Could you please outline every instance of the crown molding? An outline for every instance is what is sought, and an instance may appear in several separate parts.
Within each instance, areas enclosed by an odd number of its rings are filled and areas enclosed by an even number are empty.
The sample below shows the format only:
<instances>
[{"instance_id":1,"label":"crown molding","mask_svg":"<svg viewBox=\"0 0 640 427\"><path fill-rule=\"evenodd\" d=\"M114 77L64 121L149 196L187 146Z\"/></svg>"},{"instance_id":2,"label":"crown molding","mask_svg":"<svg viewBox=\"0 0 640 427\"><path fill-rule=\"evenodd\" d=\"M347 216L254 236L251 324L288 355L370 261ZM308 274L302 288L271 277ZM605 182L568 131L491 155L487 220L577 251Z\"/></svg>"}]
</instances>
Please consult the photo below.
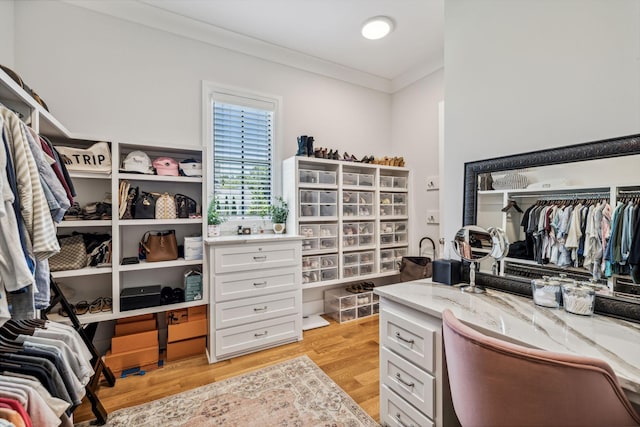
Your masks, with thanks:
<instances>
[{"instance_id":1,"label":"crown molding","mask_svg":"<svg viewBox=\"0 0 640 427\"><path fill-rule=\"evenodd\" d=\"M391 82L391 88L390 93L394 93L403 89L408 86L429 75L443 68L444 67L444 63L443 59L439 59L432 61L418 64L410 69L406 72L394 78Z\"/></svg>"},{"instance_id":2,"label":"crown molding","mask_svg":"<svg viewBox=\"0 0 640 427\"><path fill-rule=\"evenodd\" d=\"M74 0L60 0L68 4L145 26L202 42L294 68L389 94L417 80L425 75L418 76L421 70L411 70L393 81L302 53L227 30L199 21L178 15L138 1L122 0L98 1ZM419 68L425 70L436 71L432 67L424 66Z\"/></svg>"}]
</instances>

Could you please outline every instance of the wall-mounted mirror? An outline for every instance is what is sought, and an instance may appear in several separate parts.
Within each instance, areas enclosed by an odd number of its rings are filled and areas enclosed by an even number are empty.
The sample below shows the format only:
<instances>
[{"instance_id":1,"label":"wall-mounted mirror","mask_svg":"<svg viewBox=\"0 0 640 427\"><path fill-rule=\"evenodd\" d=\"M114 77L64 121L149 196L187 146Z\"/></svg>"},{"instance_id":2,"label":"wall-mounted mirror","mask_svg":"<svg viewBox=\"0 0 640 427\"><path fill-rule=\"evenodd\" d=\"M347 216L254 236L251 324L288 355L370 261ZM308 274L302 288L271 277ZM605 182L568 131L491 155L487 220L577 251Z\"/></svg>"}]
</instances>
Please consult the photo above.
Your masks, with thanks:
<instances>
[{"instance_id":1,"label":"wall-mounted mirror","mask_svg":"<svg viewBox=\"0 0 640 427\"><path fill-rule=\"evenodd\" d=\"M633 284L627 268L616 269L612 274L603 271L604 264L601 258L585 260L584 245L580 250L580 238L566 234L574 211L580 220L583 211L585 220L590 208L609 204L612 213L620 203L630 206L640 204L640 170L637 166L640 159L640 134L623 137L472 162L465 164L465 184L463 221L465 225L476 224L483 228L498 227L503 229L511 247L502 264L502 274L506 276L533 278L565 272L579 279L586 280L593 276L606 283L614 294L626 300L640 294L640 285ZM560 252L552 255L553 246L560 240L564 245L568 238L575 239ZM546 216L530 216L536 206L543 207ZM556 212L559 208L567 217L553 217L550 212ZM585 236L586 229L578 227L572 231L578 230ZM554 240L543 240L551 236Z\"/></svg>"}]
</instances>

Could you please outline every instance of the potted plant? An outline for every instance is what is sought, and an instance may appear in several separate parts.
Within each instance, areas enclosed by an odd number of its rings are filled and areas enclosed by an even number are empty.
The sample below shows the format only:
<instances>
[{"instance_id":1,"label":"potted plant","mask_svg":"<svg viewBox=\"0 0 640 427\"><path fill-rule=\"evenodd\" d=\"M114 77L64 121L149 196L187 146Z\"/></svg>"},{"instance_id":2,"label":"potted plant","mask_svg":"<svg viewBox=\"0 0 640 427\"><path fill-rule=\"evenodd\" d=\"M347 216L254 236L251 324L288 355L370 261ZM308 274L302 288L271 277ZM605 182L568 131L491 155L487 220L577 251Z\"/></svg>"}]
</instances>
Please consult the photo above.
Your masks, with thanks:
<instances>
[{"instance_id":1,"label":"potted plant","mask_svg":"<svg viewBox=\"0 0 640 427\"><path fill-rule=\"evenodd\" d=\"M220 205L217 199L214 196L211 200L208 206L207 218L208 230L208 237L215 237L220 235L220 225L226 221L226 217L221 214L220 209Z\"/></svg>"},{"instance_id":2,"label":"potted plant","mask_svg":"<svg viewBox=\"0 0 640 427\"><path fill-rule=\"evenodd\" d=\"M285 225L288 215L288 204L283 198L279 196L274 201L269 208L269 211L273 225L273 229L276 234L280 234L284 233L285 229Z\"/></svg>"}]
</instances>

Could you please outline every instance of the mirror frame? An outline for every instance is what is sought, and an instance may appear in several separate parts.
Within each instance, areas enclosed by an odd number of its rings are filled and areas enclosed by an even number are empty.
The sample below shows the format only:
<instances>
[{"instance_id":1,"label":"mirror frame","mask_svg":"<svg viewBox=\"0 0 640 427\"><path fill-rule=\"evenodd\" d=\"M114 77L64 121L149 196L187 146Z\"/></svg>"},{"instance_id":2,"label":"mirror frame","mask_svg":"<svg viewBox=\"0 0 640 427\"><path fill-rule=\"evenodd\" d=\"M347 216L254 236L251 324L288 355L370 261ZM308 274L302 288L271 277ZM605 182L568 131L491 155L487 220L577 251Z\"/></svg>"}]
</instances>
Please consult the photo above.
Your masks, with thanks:
<instances>
[{"instance_id":1,"label":"mirror frame","mask_svg":"<svg viewBox=\"0 0 640 427\"><path fill-rule=\"evenodd\" d=\"M551 165L617 157L629 155L640 154L640 134L607 139L567 146L512 155L465 163L463 205L463 225L476 225L477 213L477 198L478 178L480 174Z\"/></svg>"},{"instance_id":2,"label":"mirror frame","mask_svg":"<svg viewBox=\"0 0 640 427\"><path fill-rule=\"evenodd\" d=\"M555 148L541 150L465 163L463 205L463 225L476 225L477 215L477 198L478 178L480 174L518 169L544 166L640 154L640 134L626 136L595 141ZM608 297L597 295L595 307L596 313L640 323L640 303L614 297ZM482 286L486 286L513 293L531 296L530 280L514 276L497 276L484 273L477 273L476 283Z\"/></svg>"}]
</instances>

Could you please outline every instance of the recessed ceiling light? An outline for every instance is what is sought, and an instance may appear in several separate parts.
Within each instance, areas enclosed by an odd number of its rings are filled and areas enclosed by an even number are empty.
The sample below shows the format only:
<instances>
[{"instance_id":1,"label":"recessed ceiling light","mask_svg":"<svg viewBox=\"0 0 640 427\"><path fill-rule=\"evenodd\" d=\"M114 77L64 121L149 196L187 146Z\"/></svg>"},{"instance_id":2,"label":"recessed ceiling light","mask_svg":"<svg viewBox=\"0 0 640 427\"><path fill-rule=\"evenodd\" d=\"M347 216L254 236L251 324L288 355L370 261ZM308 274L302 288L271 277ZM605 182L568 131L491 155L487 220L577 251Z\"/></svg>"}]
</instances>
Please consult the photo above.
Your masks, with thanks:
<instances>
[{"instance_id":1,"label":"recessed ceiling light","mask_svg":"<svg viewBox=\"0 0 640 427\"><path fill-rule=\"evenodd\" d=\"M394 27L394 23L389 17L383 16L379 16L368 19L363 25L361 32L365 38L373 40L380 39L388 35L392 31Z\"/></svg>"}]
</instances>

